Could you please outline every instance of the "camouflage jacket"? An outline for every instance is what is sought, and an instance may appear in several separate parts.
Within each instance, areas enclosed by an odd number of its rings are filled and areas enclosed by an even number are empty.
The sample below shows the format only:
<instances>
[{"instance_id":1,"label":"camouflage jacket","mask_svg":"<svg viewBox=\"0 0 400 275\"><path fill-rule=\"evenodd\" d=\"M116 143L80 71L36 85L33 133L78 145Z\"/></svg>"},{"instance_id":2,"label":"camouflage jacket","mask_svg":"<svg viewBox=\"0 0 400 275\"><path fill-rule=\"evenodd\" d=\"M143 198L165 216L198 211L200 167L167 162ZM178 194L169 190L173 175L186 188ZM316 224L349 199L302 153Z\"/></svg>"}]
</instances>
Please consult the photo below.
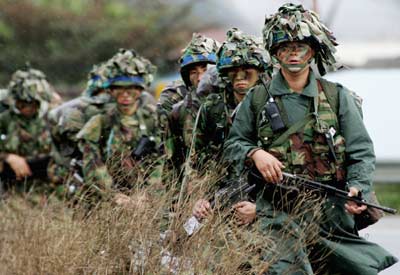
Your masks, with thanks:
<instances>
[{"instance_id":1,"label":"camouflage jacket","mask_svg":"<svg viewBox=\"0 0 400 275\"><path fill-rule=\"evenodd\" d=\"M187 93L187 89L185 85L182 81L175 81L170 85L168 85L161 93L157 105L157 112L162 142L163 143L162 147L168 159L172 159L175 151L174 145L175 145L171 131L172 124L170 120L171 116L171 113L173 109L173 105L183 100Z\"/></svg>"},{"instance_id":2,"label":"camouflage jacket","mask_svg":"<svg viewBox=\"0 0 400 275\"><path fill-rule=\"evenodd\" d=\"M83 171L86 185L103 191L113 187L121 187L131 188L142 180L142 182L147 182L144 178L150 174L154 176L154 170L159 169L158 162L156 166L152 161L158 156L157 152L153 153L153 158L149 157L144 160L133 160L132 153L137 147L140 140L143 136L153 137L157 148L160 142L159 131L157 126L157 122L155 110L151 105L145 106L139 106L135 113L131 116L124 116L115 108L103 114L96 115L89 120L77 135L80 149L83 155Z\"/></svg>"},{"instance_id":3,"label":"camouflage jacket","mask_svg":"<svg viewBox=\"0 0 400 275\"><path fill-rule=\"evenodd\" d=\"M274 76L270 84L269 91L272 96L282 102L279 108L289 128L297 123L308 122L280 142L276 142L280 136L273 132L268 121L263 114L264 108L256 113L253 103L257 88L265 93L265 88L257 85L246 97L237 113L228 138L224 146L224 158L235 165L237 173L242 170L248 153L255 148L261 148L273 154L281 161L286 164L286 171L294 173L299 172L308 177L323 180L337 179L341 176L347 181L350 187L357 187L360 191L368 193L371 189L375 158L372 142L364 125L360 109L351 93L345 88L338 84L334 84L338 93L338 110L334 111L326 99L326 94L321 92L314 74L310 72L309 83L300 94L291 92L280 73ZM335 161L331 158L327 139L322 135L329 132L332 136L333 147L339 160ZM318 117L307 121L306 118L313 113L312 104L316 105ZM316 98L318 103L314 104Z\"/></svg>"},{"instance_id":4,"label":"camouflage jacket","mask_svg":"<svg viewBox=\"0 0 400 275\"><path fill-rule=\"evenodd\" d=\"M171 132L171 140L173 151L172 157L176 166L176 167L180 167L188 156L190 150L192 146L193 140L193 129L195 128L196 120L200 107L202 103L202 98L196 95L194 90L187 93L184 99L174 105L169 117L169 121L170 125L169 129ZM194 150L191 152L194 153Z\"/></svg>"},{"instance_id":5,"label":"camouflage jacket","mask_svg":"<svg viewBox=\"0 0 400 275\"><path fill-rule=\"evenodd\" d=\"M225 91L220 93L212 93L208 95L205 101L201 106L197 127L194 129L195 141L195 151L200 161L207 159L212 155L212 159L217 159L221 156L223 143L229 132L237 106L238 106L232 97L227 97L226 94L230 92Z\"/></svg>"},{"instance_id":6,"label":"camouflage jacket","mask_svg":"<svg viewBox=\"0 0 400 275\"><path fill-rule=\"evenodd\" d=\"M96 98L89 95L85 95L69 101L54 109L49 114L49 120L51 127L51 134L54 141L54 146L52 152L55 162L52 168L52 174L56 181L64 179L68 175L70 163L73 158L78 160L82 159L82 155L78 147L78 141L76 135L93 116L104 113L111 109L115 108L115 104L110 102L104 104L104 100L97 100ZM144 90L139 100L140 100L141 105L150 105L155 106L155 101L153 96Z\"/></svg>"},{"instance_id":7,"label":"camouflage jacket","mask_svg":"<svg viewBox=\"0 0 400 275\"><path fill-rule=\"evenodd\" d=\"M37 117L28 119L10 110L8 110L0 114L0 172L2 169L4 159L7 153L11 153L19 155L26 158L27 160L49 156L51 151L52 143L49 131L48 130L47 122L41 117Z\"/></svg>"}]
</instances>

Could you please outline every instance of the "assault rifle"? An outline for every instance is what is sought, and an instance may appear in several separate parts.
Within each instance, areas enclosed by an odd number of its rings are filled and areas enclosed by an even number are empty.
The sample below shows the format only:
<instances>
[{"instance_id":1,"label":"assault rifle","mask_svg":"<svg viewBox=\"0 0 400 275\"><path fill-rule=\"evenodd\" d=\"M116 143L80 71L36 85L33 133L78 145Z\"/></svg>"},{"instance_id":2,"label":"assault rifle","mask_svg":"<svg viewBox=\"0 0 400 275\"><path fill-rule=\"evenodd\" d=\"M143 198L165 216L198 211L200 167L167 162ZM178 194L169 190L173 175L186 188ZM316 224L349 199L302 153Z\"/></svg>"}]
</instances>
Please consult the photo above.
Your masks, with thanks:
<instances>
[{"instance_id":1,"label":"assault rifle","mask_svg":"<svg viewBox=\"0 0 400 275\"><path fill-rule=\"evenodd\" d=\"M359 205L363 205L384 211L384 212L392 214L396 214L397 210L395 209L368 202L362 198L360 192L359 196L351 197L348 196L348 192L341 190L329 185L324 184L314 181L295 175L288 173L283 172L283 176L287 178L292 179L296 184L300 184L305 188L321 193L332 196L345 199L346 200L355 202Z\"/></svg>"},{"instance_id":2,"label":"assault rifle","mask_svg":"<svg viewBox=\"0 0 400 275\"><path fill-rule=\"evenodd\" d=\"M216 209L221 209L232 206L238 202L245 200L248 194L252 192L256 188L256 184L250 185L247 180L241 179L227 182L226 186L218 190L214 195L214 197L210 204L213 209L218 208ZM193 216L184 224L184 228L188 235L191 236L200 229L202 225L200 221L194 216Z\"/></svg>"},{"instance_id":3,"label":"assault rifle","mask_svg":"<svg viewBox=\"0 0 400 275\"><path fill-rule=\"evenodd\" d=\"M354 197L350 197L346 191L329 185L314 181L292 174L283 172L284 179L283 183L268 184L261 175L258 170L253 169L249 175L258 185L267 183L267 187L273 188L278 187L283 191L287 191L288 193L297 194L300 190L300 188L304 190L309 190L317 193L323 196L330 196L340 198L346 201L352 201L360 205L366 205L367 209L361 213L354 216L355 224L358 230L365 228L377 222L383 216L383 212L395 214L398 210L379 205L378 201L374 192L371 192L368 201L360 195L361 193Z\"/></svg>"},{"instance_id":4,"label":"assault rifle","mask_svg":"<svg viewBox=\"0 0 400 275\"><path fill-rule=\"evenodd\" d=\"M150 136L143 135L140 139L136 148L135 149L132 153L132 157L133 159L138 161L141 160L151 153L156 152L156 144L154 140L154 137Z\"/></svg>"}]
</instances>

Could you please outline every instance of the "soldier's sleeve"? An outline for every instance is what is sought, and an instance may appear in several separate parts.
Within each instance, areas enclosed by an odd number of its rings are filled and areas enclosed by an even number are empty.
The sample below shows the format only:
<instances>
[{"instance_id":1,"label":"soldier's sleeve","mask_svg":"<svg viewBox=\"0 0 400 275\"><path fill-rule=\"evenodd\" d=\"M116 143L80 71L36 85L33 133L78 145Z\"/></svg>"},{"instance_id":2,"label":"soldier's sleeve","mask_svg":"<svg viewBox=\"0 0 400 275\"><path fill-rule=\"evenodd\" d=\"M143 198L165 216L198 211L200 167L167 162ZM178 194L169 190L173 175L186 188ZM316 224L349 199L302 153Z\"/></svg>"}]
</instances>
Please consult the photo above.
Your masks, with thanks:
<instances>
[{"instance_id":1,"label":"soldier's sleeve","mask_svg":"<svg viewBox=\"0 0 400 275\"><path fill-rule=\"evenodd\" d=\"M373 143L367 131L363 121L361 106L359 106L351 93L345 87L340 87L339 92L339 120L341 131L345 139L346 146L347 178L350 187L355 187L364 193L368 193L371 190L375 165L375 157Z\"/></svg>"},{"instance_id":2,"label":"soldier's sleeve","mask_svg":"<svg viewBox=\"0 0 400 275\"><path fill-rule=\"evenodd\" d=\"M180 100L181 99L176 99L176 92L170 89L165 89L167 90L162 91L159 98L157 105L157 109L158 113L165 113L169 114L172 110L172 106Z\"/></svg>"},{"instance_id":3,"label":"soldier's sleeve","mask_svg":"<svg viewBox=\"0 0 400 275\"><path fill-rule=\"evenodd\" d=\"M198 122L196 126L193 130L195 151L199 153L204 149L207 144L206 137L207 118L208 108L207 103L203 103L200 108Z\"/></svg>"},{"instance_id":4,"label":"soldier's sleeve","mask_svg":"<svg viewBox=\"0 0 400 275\"><path fill-rule=\"evenodd\" d=\"M236 115L227 139L224 144L224 160L233 165L236 173L238 176L243 170L244 166L247 155L251 150L257 148L257 132L255 124L256 124L256 115L251 107L251 100L253 93L249 92L244 99Z\"/></svg>"},{"instance_id":5,"label":"soldier's sleeve","mask_svg":"<svg viewBox=\"0 0 400 275\"><path fill-rule=\"evenodd\" d=\"M84 176L85 184L93 187L99 191L107 191L112 185L112 178L107 169L107 167L102 158L102 153L99 144L101 138L102 132L102 118L100 114L91 118L77 135L77 138L79 142L79 148L83 155L83 166L82 168Z\"/></svg>"}]
</instances>

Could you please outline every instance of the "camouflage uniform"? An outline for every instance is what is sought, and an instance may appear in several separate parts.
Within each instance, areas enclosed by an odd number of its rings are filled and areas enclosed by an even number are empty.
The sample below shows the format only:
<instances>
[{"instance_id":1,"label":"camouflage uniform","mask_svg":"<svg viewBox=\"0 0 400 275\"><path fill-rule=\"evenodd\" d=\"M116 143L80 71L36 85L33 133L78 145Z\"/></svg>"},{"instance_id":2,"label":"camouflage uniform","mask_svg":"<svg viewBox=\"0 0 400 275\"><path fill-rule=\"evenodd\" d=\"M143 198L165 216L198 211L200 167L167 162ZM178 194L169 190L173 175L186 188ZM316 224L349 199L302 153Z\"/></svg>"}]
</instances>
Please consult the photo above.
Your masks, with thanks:
<instances>
[{"instance_id":1,"label":"camouflage uniform","mask_svg":"<svg viewBox=\"0 0 400 275\"><path fill-rule=\"evenodd\" d=\"M26 79L31 79L40 82L43 87L43 89L38 90L39 95L42 99L42 103L39 111L43 114L45 113L47 114L49 110L58 106L61 102L61 98L59 94L55 90L52 85L47 82L45 74L41 71L36 69L30 68L32 67L27 63L25 70L19 70L14 73L14 77Z\"/></svg>"},{"instance_id":2,"label":"camouflage uniform","mask_svg":"<svg viewBox=\"0 0 400 275\"><path fill-rule=\"evenodd\" d=\"M162 132L163 147L168 158L174 163L175 167L179 169L185 158L189 146L191 142L192 125L199 107L200 103L195 93L195 89L189 79L189 70L191 66L199 64L215 64L216 58L215 53L218 47L218 43L214 40L195 33L191 41L183 51L183 54L179 60L181 69L180 70L183 82L176 82L172 85L168 86L161 94L157 109Z\"/></svg>"},{"instance_id":3,"label":"camouflage uniform","mask_svg":"<svg viewBox=\"0 0 400 275\"><path fill-rule=\"evenodd\" d=\"M88 76L88 80L87 87L80 97L69 101L54 109L49 114L49 120L51 127L51 132L54 143L53 151L52 153L55 161L51 167L51 177L54 182L62 182L66 180L68 176L72 176L73 168L70 164L72 159L78 160L82 160L82 155L78 147L78 140L76 135L83 127L88 120L93 116L107 112L107 110L115 108L115 104L113 103L110 95L106 91L106 77L103 75L105 71L106 62L94 66ZM150 105L155 106L155 101L153 96L144 90L140 98L140 105Z\"/></svg>"},{"instance_id":4,"label":"camouflage uniform","mask_svg":"<svg viewBox=\"0 0 400 275\"><path fill-rule=\"evenodd\" d=\"M9 109L0 114L0 172L5 173L5 159L8 154L15 154L25 158L32 171L33 175L28 177L27 184L20 182L14 182L14 176L9 183L14 185L18 190L22 191L33 186L38 182L42 183L41 189L49 191L47 182L42 182L47 179L47 164L49 160L52 143L46 119L46 107L48 103L42 96L51 93L49 84L46 80L44 74L40 72L40 77L29 72L36 71L31 69L30 71L18 71L14 73L8 87L10 103ZM28 102L32 102L37 101L39 104L39 108L35 116L28 118L22 115L16 106L17 100ZM44 188L43 183L47 185Z\"/></svg>"},{"instance_id":5,"label":"camouflage uniform","mask_svg":"<svg viewBox=\"0 0 400 275\"><path fill-rule=\"evenodd\" d=\"M142 136L152 137L157 146L160 142L155 109L152 105L142 105L139 100L135 102L136 110L132 116L123 115L116 107L110 109L104 114L99 114L91 118L77 135L80 149L83 155L83 170L85 185L90 192L98 192L103 194L113 188L124 188L131 189L138 182L152 183L152 180L159 180L160 162L151 162L158 155L155 151L153 159L135 160L131 157L132 151L136 149ZM104 67L105 71L103 75L106 76L104 87L132 86L133 85L145 88L150 85L155 68L147 59L139 56L134 52L123 50L107 62Z\"/></svg>"},{"instance_id":6,"label":"camouflage uniform","mask_svg":"<svg viewBox=\"0 0 400 275\"><path fill-rule=\"evenodd\" d=\"M197 93L201 95L209 94L206 98L205 102L202 104L197 127L195 129L195 149L196 153L201 155L200 163L202 159L209 160L211 155L211 159L218 160L221 155L223 142L228 134L235 112L239 103L235 98L231 81L227 76L227 70L239 67L253 67L262 73L268 69L269 57L266 51L262 47L261 42L255 37L243 34L240 30L233 28L227 32L227 39L222 45L217 53L217 71L213 68L209 69L209 74L205 75L200 82ZM208 86L211 91L207 91L206 85L207 80L209 82Z\"/></svg>"},{"instance_id":7,"label":"camouflage uniform","mask_svg":"<svg viewBox=\"0 0 400 275\"><path fill-rule=\"evenodd\" d=\"M357 187L367 199L372 189L372 176L375 159L372 142L365 128L359 107L351 93L341 85L329 82L323 79L317 79L311 69L308 82L301 94L291 92L281 72L274 75L267 87L259 85L245 98L232 126L230 134L224 146L224 153L226 160L234 164L239 172L243 169L248 154L257 148L261 148L273 155L285 165L284 171L317 180L337 187L346 180L349 187ZM345 211L343 200L328 197L322 208L323 222L319 223L319 237L312 248L301 242L301 235L293 232L300 232L305 223L313 222L302 216L293 220L289 212L276 205L275 200L281 190L267 186L257 199L257 215L261 225L260 230L274 238L278 238L281 257L276 261L271 262L268 274L282 274L291 270L291 274L311 274L323 266L328 274L375 274L398 261L382 248L359 237L353 216ZM335 66L334 52L336 43L330 31L321 23L315 13L304 10L301 5L286 4L279 9L278 13L266 19L264 30L264 37L266 48L271 54L284 41L309 41L316 52L315 59L321 74L325 74L326 68ZM265 112L268 97L266 88L277 104L287 129L279 132L272 130L271 124ZM328 130L333 141L333 152L329 147ZM273 258L276 251L264 256L267 261ZM311 262L311 257L320 254L317 262Z\"/></svg>"}]
</instances>

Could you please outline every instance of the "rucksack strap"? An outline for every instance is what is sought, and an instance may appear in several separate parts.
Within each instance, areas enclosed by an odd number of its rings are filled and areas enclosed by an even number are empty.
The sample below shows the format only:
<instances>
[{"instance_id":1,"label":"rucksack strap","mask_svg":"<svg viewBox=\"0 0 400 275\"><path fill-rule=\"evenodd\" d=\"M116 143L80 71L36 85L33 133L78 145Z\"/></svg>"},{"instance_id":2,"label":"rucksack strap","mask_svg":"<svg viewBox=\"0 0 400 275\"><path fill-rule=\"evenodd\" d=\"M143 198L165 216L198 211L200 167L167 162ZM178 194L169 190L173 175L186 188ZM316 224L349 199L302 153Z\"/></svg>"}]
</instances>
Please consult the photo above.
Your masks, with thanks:
<instances>
[{"instance_id":1,"label":"rucksack strap","mask_svg":"<svg viewBox=\"0 0 400 275\"><path fill-rule=\"evenodd\" d=\"M321 79L317 79L317 84L319 89L322 89L327 99L329 104L336 115L338 116L339 110L339 90L338 92L337 84L326 80L322 78Z\"/></svg>"},{"instance_id":2,"label":"rucksack strap","mask_svg":"<svg viewBox=\"0 0 400 275\"><path fill-rule=\"evenodd\" d=\"M261 85L252 91L251 105L249 106L251 107L253 112L257 115L256 120L256 125L259 125L259 115L265 105L266 101L267 103L268 95L267 90L269 90L271 81L268 81L265 85Z\"/></svg>"}]
</instances>

